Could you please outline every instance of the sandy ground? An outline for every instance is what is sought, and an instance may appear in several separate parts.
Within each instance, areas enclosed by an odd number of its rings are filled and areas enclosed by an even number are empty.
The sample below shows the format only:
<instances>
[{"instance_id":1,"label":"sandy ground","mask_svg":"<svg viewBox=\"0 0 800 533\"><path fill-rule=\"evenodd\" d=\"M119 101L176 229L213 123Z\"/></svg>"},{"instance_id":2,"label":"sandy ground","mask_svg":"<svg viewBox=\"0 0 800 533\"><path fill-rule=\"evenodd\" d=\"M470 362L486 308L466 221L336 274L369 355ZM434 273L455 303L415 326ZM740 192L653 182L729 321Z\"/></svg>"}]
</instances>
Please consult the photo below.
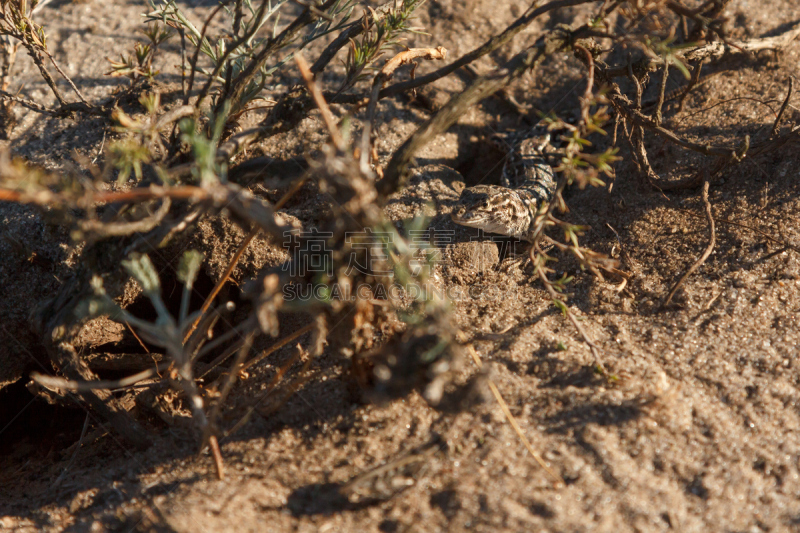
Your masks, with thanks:
<instances>
[{"instance_id":1,"label":"sandy ground","mask_svg":"<svg viewBox=\"0 0 800 533\"><path fill-rule=\"evenodd\" d=\"M717 244L709 260L686 281L669 310L659 311L660 303L675 281L707 247L708 231L698 190L662 194L646 184L623 148L612 187L567 191L568 220L590 226L583 243L618 258L633 278L621 291L616 280L597 281L563 257L556 269L577 276L569 291L569 305L598 346L610 377L595 374L591 352L529 272L500 261L496 243L474 240L475 234L450 222L448 215L464 183L497 182L502 157L486 139L494 131L519 127L521 117L503 98L489 98L421 153L411 185L392 199L386 213L397 222L425 213L434 228L453 233L434 278L441 289L471 289L473 296L453 303L453 321L470 336L487 369L482 373L467 363L454 382L473 384L473 398L454 409L432 407L416 392L380 405L362 403L341 363L326 353L312 364L314 378L275 411L266 385L297 348L291 344L257 366L233 393L231 427L249 400L263 398L250 422L222 443L228 477L216 482L209 455L196 456L194 442L182 428L149 422L157 443L145 452L133 451L89 422L89 438L74 452L87 413L76 406L53 406L28 394L25 375L47 363L29 316L74 270L76 253L65 233L28 208L1 204L0 275L0 359L3 363L0 397L0 527L18 531L520 531L788 531L800 529L800 364L797 359L800 336L800 195L800 155L796 143L726 170L711 188L710 199L717 222ZM666 122L695 139L732 143L743 135L765 138L800 60L799 41L780 55L727 60L708 69L716 74L677 111L672 107ZM42 11L56 56L90 100L99 101L126 82L108 76L105 58L132 48L143 3L90 1L50 5ZM428 1L419 20L431 35L416 37L415 45L443 45L457 58L504 28L522 9L511 1ZM70 165L75 150L92 159L102 153L105 124L55 121L18 108L19 123L9 144L12 151L53 170ZM511 89L514 98L540 108L568 114L582 91L582 71L576 59L555 57ZM727 9L733 37L746 38L767 35L800 19L795 0L765 2L734 0ZM214 282L245 233L223 218L209 218L186 244L203 249L209 259L203 283ZM386 159L431 111L403 98L381 104L379 152ZM293 133L257 147L262 153L286 160L323 141L319 117L311 116ZM493 379L527 437L566 484L557 488L525 449L487 390L487 379ZM132 345L126 331L107 321L96 321L85 335L84 351L123 353ZM688 176L695 158L658 140L647 145L656 171L673 180ZM245 256L234 277L244 282L260 268L286 259L280 245L260 239ZM483 73L555 23L581 21L582 12L569 11L532 26L506 50L475 65ZM319 196L310 185L285 210L308 228L320 220ZM30 98L47 102L48 94L30 62L21 56L14 82ZM469 80L456 74L422 91L427 107L437 107ZM179 59L174 39L161 60L164 72ZM282 336L303 326L302 317L286 316ZM209 5L180 4L200 22ZM161 260L168 265L180 250L166 250ZM165 75L162 82L176 87L180 79ZM786 122L800 118L793 106Z\"/></svg>"}]
</instances>

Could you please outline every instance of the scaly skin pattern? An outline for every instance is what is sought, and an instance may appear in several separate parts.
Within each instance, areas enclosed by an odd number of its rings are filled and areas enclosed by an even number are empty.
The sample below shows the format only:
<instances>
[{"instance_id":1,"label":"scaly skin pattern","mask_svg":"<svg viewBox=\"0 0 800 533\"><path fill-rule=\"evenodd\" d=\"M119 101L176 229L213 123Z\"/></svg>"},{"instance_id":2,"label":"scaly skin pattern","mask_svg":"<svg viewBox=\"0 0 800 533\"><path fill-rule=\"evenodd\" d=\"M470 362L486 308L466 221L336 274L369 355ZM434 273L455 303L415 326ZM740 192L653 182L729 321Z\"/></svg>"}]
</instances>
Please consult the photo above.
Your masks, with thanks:
<instances>
[{"instance_id":1,"label":"scaly skin pattern","mask_svg":"<svg viewBox=\"0 0 800 533\"><path fill-rule=\"evenodd\" d=\"M504 235L531 242L533 226L540 207L550 201L556 189L556 182L554 173L544 157L544 151L549 145L549 135L537 135L529 134L517 142L511 142L511 147L503 171L503 182L509 186L479 185L464 189L458 203L450 216L455 223L469 227L480 229L488 233Z\"/></svg>"}]
</instances>

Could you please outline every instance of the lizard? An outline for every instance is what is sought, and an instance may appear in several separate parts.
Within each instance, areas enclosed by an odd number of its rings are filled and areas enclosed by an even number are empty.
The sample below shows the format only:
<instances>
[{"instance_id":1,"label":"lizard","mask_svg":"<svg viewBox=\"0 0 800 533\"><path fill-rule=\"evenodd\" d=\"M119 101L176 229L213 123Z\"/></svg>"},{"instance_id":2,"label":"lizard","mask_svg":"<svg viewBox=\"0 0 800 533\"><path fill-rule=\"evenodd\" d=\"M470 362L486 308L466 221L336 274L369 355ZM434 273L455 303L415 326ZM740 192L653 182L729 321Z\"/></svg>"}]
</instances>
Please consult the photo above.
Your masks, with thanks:
<instances>
[{"instance_id":1,"label":"lizard","mask_svg":"<svg viewBox=\"0 0 800 533\"><path fill-rule=\"evenodd\" d=\"M502 186L492 185L477 185L463 190L455 208L451 213L451 219L457 224L482 230L486 232L513 237L530 242L534 236L532 232L538 210L551 200L556 188L555 173L548 163L548 151L553 149L548 132L544 134L542 126L535 126L530 130L499 136L508 152L503 171ZM698 81L700 64L696 76L691 83L665 94L664 103L677 98L681 100L693 89L705 83L718 73L714 73ZM655 106L655 102L648 102L643 108Z\"/></svg>"},{"instance_id":2,"label":"lizard","mask_svg":"<svg viewBox=\"0 0 800 533\"><path fill-rule=\"evenodd\" d=\"M547 152L550 147L550 134L541 132L540 127L517 134L506 135L506 143L511 146L504 165L501 185L478 185L464 189L461 194L458 202L451 214L452 221L460 225L480 229L488 233L504 235L531 242L534 236L532 233L537 215L541 207L549 203L555 193L556 185L555 173L547 161Z\"/></svg>"}]
</instances>

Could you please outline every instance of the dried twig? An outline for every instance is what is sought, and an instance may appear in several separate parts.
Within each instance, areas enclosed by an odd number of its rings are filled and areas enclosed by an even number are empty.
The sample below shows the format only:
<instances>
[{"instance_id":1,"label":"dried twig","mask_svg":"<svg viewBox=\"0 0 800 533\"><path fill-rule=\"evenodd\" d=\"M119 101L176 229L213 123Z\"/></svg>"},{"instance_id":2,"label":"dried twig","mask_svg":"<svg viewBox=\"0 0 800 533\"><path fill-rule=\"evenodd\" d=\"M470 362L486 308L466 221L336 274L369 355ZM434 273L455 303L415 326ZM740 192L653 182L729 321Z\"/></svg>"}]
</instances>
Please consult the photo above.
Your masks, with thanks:
<instances>
[{"instance_id":1,"label":"dried twig","mask_svg":"<svg viewBox=\"0 0 800 533\"><path fill-rule=\"evenodd\" d=\"M183 342L187 342L218 294L233 272L242 256L247 249L250 243L259 234L259 228L254 228L248 234L242 242L227 266L225 271L207 297L202 306L199 314L196 319L192 324L185 337ZM296 192L300 189L307 179L307 175L305 175L294 184L274 206L274 211L280 210Z\"/></svg>"},{"instance_id":2,"label":"dried twig","mask_svg":"<svg viewBox=\"0 0 800 533\"><path fill-rule=\"evenodd\" d=\"M788 85L787 94L773 124L771 131L771 136L775 136L777 134L780 123L787 108L793 93L794 78L790 77L788 81Z\"/></svg>"},{"instance_id":3,"label":"dried twig","mask_svg":"<svg viewBox=\"0 0 800 533\"><path fill-rule=\"evenodd\" d=\"M569 308L564 304L561 308L572 324L581 336L584 342L589 348L595 360L595 366L601 369L605 368L600 357L599 349ZM555 301L562 302L563 296L559 295L554 288L543 269L539 268L537 271L540 279L551 297Z\"/></svg>"},{"instance_id":4,"label":"dried twig","mask_svg":"<svg viewBox=\"0 0 800 533\"><path fill-rule=\"evenodd\" d=\"M378 191L384 198L403 187L405 183L407 169L415 153L429 142L437 135L445 131L462 116L468 108L499 90L532 69L548 55L562 46L554 40L550 46L544 44L532 47L520 53L502 67L483 77L478 78L465 90L453 98L430 119L420 126L416 131L395 153L386 168L384 179L378 183Z\"/></svg>"},{"instance_id":5,"label":"dried twig","mask_svg":"<svg viewBox=\"0 0 800 533\"><path fill-rule=\"evenodd\" d=\"M488 379L488 383L491 391L500 406L503 413L511 426L533 458L554 481L557 488L563 486L564 481L561 476L554 472L534 448L522 430L502 396L498 388L492 379ZM483 366L480 356L471 344L467 344L467 348L470 353L473 360L480 370ZM466 336L460 331L460 336L463 340Z\"/></svg>"},{"instance_id":6,"label":"dried twig","mask_svg":"<svg viewBox=\"0 0 800 533\"><path fill-rule=\"evenodd\" d=\"M260 354L245 363L242 364L239 371L244 371L261 361L290 342L309 332L314 329L316 325L313 323L304 327L285 337L271 346Z\"/></svg>"},{"instance_id":7,"label":"dried twig","mask_svg":"<svg viewBox=\"0 0 800 533\"><path fill-rule=\"evenodd\" d=\"M212 453L212 455L218 480L224 480L224 465L218 440L217 436L212 434L208 438L208 444Z\"/></svg>"},{"instance_id":8,"label":"dried twig","mask_svg":"<svg viewBox=\"0 0 800 533\"><path fill-rule=\"evenodd\" d=\"M244 358L252 345L252 342L255 335L253 331L247 334L247 335L232 365L229 373L213 409L209 416L210 423L204 436L203 440L208 442L214 459L218 479L222 480L224 477L224 466L220 449L216 433L216 427L221 411L223 405L235 382L240 372L240 367Z\"/></svg>"},{"instance_id":9,"label":"dried twig","mask_svg":"<svg viewBox=\"0 0 800 533\"><path fill-rule=\"evenodd\" d=\"M703 186L702 196L709 227L709 243L705 251L691 267L678 279L669 293L661 307L663 309L670 304L670 302L682 283L704 263L711 254L714 248L716 239L715 230L715 225L710 202L708 197L709 189L709 180L705 179Z\"/></svg>"},{"instance_id":10,"label":"dried twig","mask_svg":"<svg viewBox=\"0 0 800 533\"><path fill-rule=\"evenodd\" d=\"M58 116L59 112L36 103L30 100L11 94L4 90L0 90L0 99L13 101L22 105L33 111L54 116Z\"/></svg>"},{"instance_id":11,"label":"dried twig","mask_svg":"<svg viewBox=\"0 0 800 533\"><path fill-rule=\"evenodd\" d=\"M378 99L397 95L409 90L431 83L454 72L460 68L498 49L509 42L539 16L553 10L589 3L597 0L555 0L533 9L515 21L501 34L489 40L480 47L465 55L449 65L427 75L395 84L383 89L379 92ZM220 146L219 157L227 159L263 137L286 131L292 127L304 117L306 113L295 113L288 120L278 115L283 111L279 104L259 127L239 133ZM311 72L315 74L321 71L333 57L327 55L346 45L349 40L363 31L348 30L347 34L342 34L326 51L311 68ZM290 90L283 98L292 109L303 108L304 104L298 104L299 95L294 95ZM364 97L348 95L337 95L335 101L363 104ZM610 13L622 2L615 1L605 7L602 13ZM380 20L383 9L392 7L385 5L378 10L378 18L369 19ZM349 35L348 40L344 39L343 35Z\"/></svg>"},{"instance_id":12,"label":"dried twig","mask_svg":"<svg viewBox=\"0 0 800 533\"><path fill-rule=\"evenodd\" d=\"M164 197L160 206L156 212L151 215L136 221L124 222L110 222L91 219L79 221L78 225L83 232L91 234L93 239L114 236L123 236L130 235L134 233L145 233L157 227L164 219L168 213L171 205L171 201L169 197Z\"/></svg>"},{"instance_id":13,"label":"dried twig","mask_svg":"<svg viewBox=\"0 0 800 533\"><path fill-rule=\"evenodd\" d=\"M609 84L611 88L607 96L609 101L617 112L633 124L654 132L667 140L684 148L706 155L725 157L733 157L737 152L737 147L729 148L707 144L695 143L679 136L674 132L659 125L652 119L631 106L631 102L621 93L619 86L610 81L600 69L600 74Z\"/></svg>"},{"instance_id":14,"label":"dried twig","mask_svg":"<svg viewBox=\"0 0 800 533\"><path fill-rule=\"evenodd\" d=\"M369 162L371 130L377 109L378 96L379 92L400 66L412 62L416 59L437 60L444 60L448 51L444 48L440 46L434 48L416 48L407 50L398 54L386 63L375 78L373 84L362 135L361 148L361 161L362 171L366 172Z\"/></svg>"},{"instance_id":15,"label":"dried twig","mask_svg":"<svg viewBox=\"0 0 800 533\"><path fill-rule=\"evenodd\" d=\"M741 41L712 42L688 50L675 52L675 58L690 63L720 59L726 54L733 53L753 53L764 50L780 50L784 48L800 35L800 21L778 36ZM655 58L648 58L636 64L635 70L642 72L649 72L664 66L666 60L663 56ZM628 76L628 65L606 69L605 75L610 78Z\"/></svg>"},{"instance_id":16,"label":"dried twig","mask_svg":"<svg viewBox=\"0 0 800 533\"><path fill-rule=\"evenodd\" d=\"M682 54L686 61L690 62L694 62L702 60L711 60L718 59L728 53L747 53L752 54L759 51L766 50L779 50L784 48L800 35L800 22L796 22L793 26L778 36L741 41L713 42L688 51Z\"/></svg>"},{"instance_id":17,"label":"dried twig","mask_svg":"<svg viewBox=\"0 0 800 533\"><path fill-rule=\"evenodd\" d=\"M582 54L587 65L587 83L583 95L580 99L581 115L583 123L587 123L590 118L589 113L590 106L594 99L593 95L594 79L594 60L590 51L582 45L576 43L573 48L578 52Z\"/></svg>"},{"instance_id":18,"label":"dried twig","mask_svg":"<svg viewBox=\"0 0 800 533\"><path fill-rule=\"evenodd\" d=\"M44 53L47 55L55 69L59 72L64 80L68 83L78 97L81 102L87 106L91 108L92 106L86 100L80 91L70 77L66 75L55 60L55 59L49 51L43 48Z\"/></svg>"},{"instance_id":19,"label":"dried twig","mask_svg":"<svg viewBox=\"0 0 800 533\"><path fill-rule=\"evenodd\" d=\"M330 135L333 143L336 147L342 149L344 146L344 142L332 112L326 102L319 87L316 83L307 63L301 54L297 54L295 58L298 68L307 86L308 90L321 113L323 120Z\"/></svg>"},{"instance_id":20,"label":"dried twig","mask_svg":"<svg viewBox=\"0 0 800 533\"><path fill-rule=\"evenodd\" d=\"M486 41L483 45L463 56L454 62L431 73L408 81L397 83L381 91L378 98L383 98L396 95L411 89L426 85L446 76L481 57L498 49L509 42L542 14L559 9L589 3L594 0L555 0L541 6L534 8L519 18L500 34ZM609 5L608 12L612 9Z\"/></svg>"},{"instance_id":21,"label":"dried twig","mask_svg":"<svg viewBox=\"0 0 800 533\"><path fill-rule=\"evenodd\" d=\"M662 121L662 109L665 99L665 94L669 73L669 64L665 63L660 81L659 90L659 94L654 115L654 121L657 126L660 126Z\"/></svg>"},{"instance_id":22,"label":"dried twig","mask_svg":"<svg viewBox=\"0 0 800 533\"><path fill-rule=\"evenodd\" d=\"M70 380L48 375L44 375L37 372L32 372L30 376L35 382L47 388L53 389L53 388L72 391L81 392L103 389L117 389L130 387L140 382L157 376L162 372L169 368L171 364L162 364L157 366L127 377L116 380L94 380L88 381Z\"/></svg>"},{"instance_id":23,"label":"dried twig","mask_svg":"<svg viewBox=\"0 0 800 533\"><path fill-rule=\"evenodd\" d=\"M271 235L281 238L289 228L278 225L275 221L273 209L244 189L233 183L226 183L207 187L189 186L166 187L155 185L132 189L128 191L110 191L102 192L86 191L82 197L50 191L46 189L41 189L31 192L0 188L0 200L26 204L31 204L46 208L57 206L70 206L85 207L100 203L123 202L137 202L161 198L182 199L195 202L208 201L220 207L224 207L239 216L254 223Z\"/></svg>"},{"instance_id":24,"label":"dried twig","mask_svg":"<svg viewBox=\"0 0 800 533\"><path fill-rule=\"evenodd\" d=\"M225 271L207 297L202 305L199 313L186 332L184 336L184 343L188 342L200 322L210 307L224 285L227 282L237 265L239 260L247 249L250 243L259 233L259 229L253 229L247 235L231 259Z\"/></svg>"}]
</instances>

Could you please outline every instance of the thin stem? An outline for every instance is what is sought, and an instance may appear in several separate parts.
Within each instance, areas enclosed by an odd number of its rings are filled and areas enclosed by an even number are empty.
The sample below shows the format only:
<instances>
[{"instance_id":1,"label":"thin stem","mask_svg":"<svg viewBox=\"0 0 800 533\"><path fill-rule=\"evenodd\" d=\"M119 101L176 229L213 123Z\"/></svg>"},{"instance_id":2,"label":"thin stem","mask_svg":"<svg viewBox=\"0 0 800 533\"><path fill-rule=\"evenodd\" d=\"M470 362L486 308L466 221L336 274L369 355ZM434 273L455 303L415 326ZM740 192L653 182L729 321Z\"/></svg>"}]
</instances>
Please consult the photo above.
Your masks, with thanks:
<instances>
[{"instance_id":1,"label":"thin stem","mask_svg":"<svg viewBox=\"0 0 800 533\"><path fill-rule=\"evenodd\" d=\"M314 10L307 8L288 26L279 34L268 41L260 52L253 58L245 69L232 81L231 90L220 98L219 105L224 101L230 101L232 109L237 109L247 87L273 54L273 53L289 44L300 30L306 26L313 23L320 18L315 12L326 11L340 0L326 0Z\"/></svg>"},{"instance_id":2,"label":"thin stem","mask_svg":"<svg viewBox=\"0 0 800 533\"><path fill-rule=\"evenodd\" d=\"M519 18L500 34L486 41L482 46L463 56L456 61L429 74L407 81L395 84L381 91L378 98L383 98L396 95L411 89L431 83L454 72L459 68L471 63L477 59L494 51L508 43L534 20L541 15L553 10L589 3L596 0L556 0L536 8Z\"/></svg>"},{"instance_id":3,"label":"thin stem","mask_svg":"<svg viewBox=\"0 0 800 533\"><path fill-rule=\"evenodd\" d=\"M140 382L157 376L163 371L169 368L171 364L162 364L154 368L149 369L127 377L116 380L79 381L44 375L37 372L31 373L31 378L37 383L47 388L55 388L59 389L79 392L83 392L101 389L114 389L130 387Z\"/></svg>"},{"instance_id":4,"label":"thin stem","mask_svg":"<svg viewBox=\"0 0 800 533\"><path fill-rule=\"evenodd\" d=\"M511 426L535 461L543 468L547 474L553 478L557 486L563 486L563 479L551 469L541 456L534 448L523 432L493 380L489 379L488 383L491 391L500 406L503 413ZM483 365L479 355L472 345L468 343L467 347L476 366L481 369Z\"/></svg>"},{"instance_id":5,"label":"thin stem","mask_svg":"<svg viewBox=\"0 0 800 533\"><path fill-rule=\"evenodd\" d=\"M780 123L786 110L792 95L793 91L794 82L794 78L790 76L789 80L789 84L786 97L777 115L771 130L771 136L775 136L777 134Z\"/></svg>"},{"instance_id":6,"label":"thin stem","mask_svg":"<svg viewBox=\"0 0 800 533\"><path fill-rule=\"evenodd\" d=\"M212 12L207 18L203 26L193 55L191 60L188 86L185 91L184 102L185 106L188 102L193 87L197 63L199 59L199 55L204 41L208 26L213 19L223 8L229 4L231 0L223 0ZM238 13L241 14L241 4L242 0L237 0L237 5L240 9ZM234 43L233 49L237 48L238 44ZM238 36L238 28L234 33ZM199 108L200 100L198 100L197 108ZM183 41L183 31L181 31L181 36ZM184 73L184 69L182 69L182 80ZM262 7L264 6L265 2L262 2ZM223 63L222 59L219 64ZM212 75L212 79L216 76Z\"/></svg>"},{"instance_id":7,"label":"thin stem","mask_svg":"<svg viewBox=\"0 0 800 533\"><path fill-rule=\"evenodd\" d=\"M430 119L420 126L416 131L395 153L386 168L384 179L377 184L378 192L385 198L405 185L407 167L418 150L429 143L434 137L445 131L463 115L473 105L496 92L538 65L545 57L557 49L557 46L536 45L520 53L502 67L483 77L478 78L465 90L453 98Z\"/></svg>"},{"instance_id":8,"label":"thin stem","mask_svg":"<svg viewBox=\"0 0 800 533\"><path fill-rule=\"evenodd\" d=\"M263 352L245 363L241 366L240 371L244 371L251 367L290 342L311 331L315 326L314 322L285 337L271 346Z\"/></svg>"},{"instance_id":9,"label":"thin stem","mask_svg":"<svg viewBox=\"0 0 800 533\"><path fill-rule=\"evenodd\" d=\"M253 22L249 30L239 39L227 47L224 53L217 61L216 66L201 90L195 105L199 109L203 101L207 96L214 81L218 76L224 65L231 53L250 40L262 25L266 12L270 0L263 0L256 14L255 19L259 22ZM197 60L193 60L193 71ZM195 58L198 56L198 51L196 51ZM198 47L202 44L198 41Z\"/></svg>"},{"instance_id":10,"label":"thin stem","mask_svg":"<svg viewBox=\"0 0 800 533\"><path fill-rule=\"evenodd\" d=\"M705 212L709 227L709 241L708 245L703 253L687 271L677 280L661 307L662 310L669 305L672 299L682 283L704 263L712 253L715 246L716 237L714 220L710 202L708 197L709 189L709 180L706 179L703 185L702 198L705 208Z\"/></svg>"},{"instance_id":11,"label":"thin stem","mask_svg":"<svg viewBox=\"0 0 800 533\"><path fill-rule=\"evenodd\" d=\"M658 126L660 126L662 121L662 109L665 99L665 94L669 73L669 64L665 61L659 88L659 94L654 115L654 123Z\"/></svg>"}]
</instances>

